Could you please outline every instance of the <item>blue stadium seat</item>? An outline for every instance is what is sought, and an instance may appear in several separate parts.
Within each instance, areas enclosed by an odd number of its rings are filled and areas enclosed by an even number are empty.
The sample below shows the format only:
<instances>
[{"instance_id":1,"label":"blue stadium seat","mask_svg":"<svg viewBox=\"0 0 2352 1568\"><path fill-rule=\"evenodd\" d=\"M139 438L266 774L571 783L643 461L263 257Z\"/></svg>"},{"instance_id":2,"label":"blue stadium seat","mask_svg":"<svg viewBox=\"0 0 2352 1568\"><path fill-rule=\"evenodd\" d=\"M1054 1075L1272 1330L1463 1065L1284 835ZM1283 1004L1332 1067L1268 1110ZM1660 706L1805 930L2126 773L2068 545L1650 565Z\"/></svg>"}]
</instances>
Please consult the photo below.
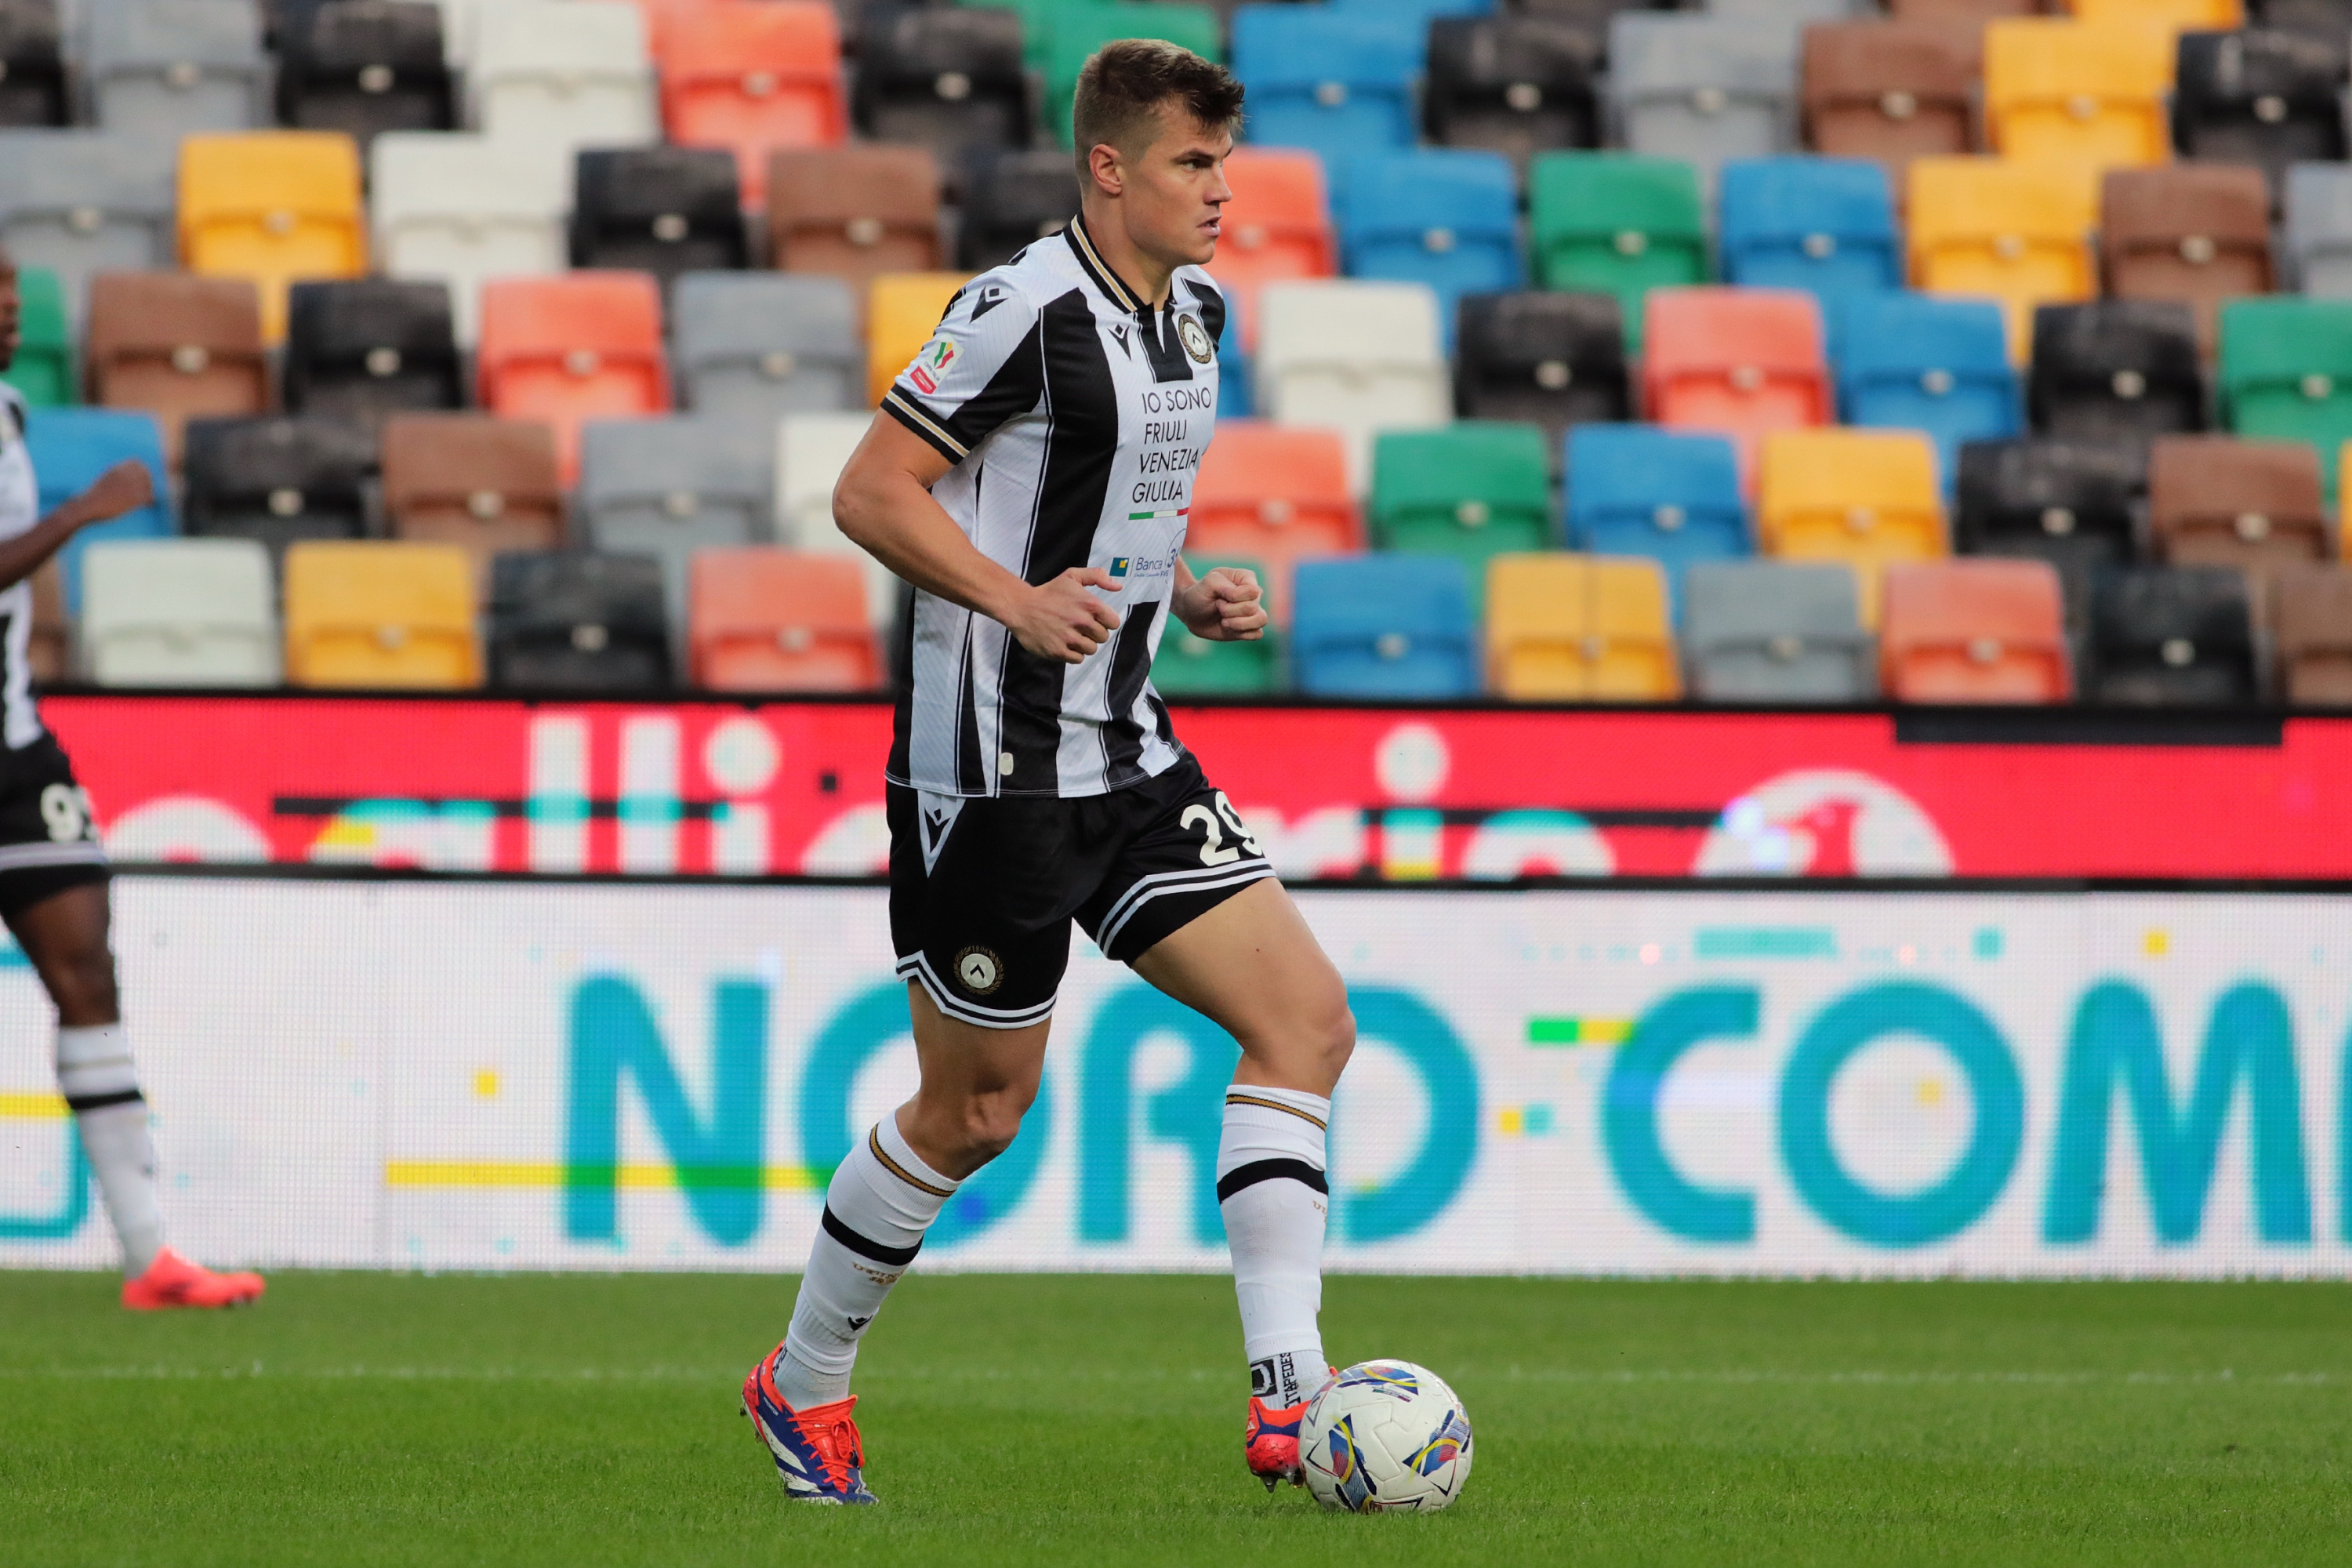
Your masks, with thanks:
<instances>
[{"instance_id":1,"label":"blue stadium seat","mask_svg":"<svg viewBox=\"0 0 2352 1568\"><path fill-rule=\"evenodd\" d=\"M1479 691L1479 657L1465 570L1458 562L1443 558L1402 554L1316 559L1299 563L1293 576L1291 638L1296 688L1308 696L1437 700L1474 696Z\"/></svg>"},{"instance_id":2,"label":"blue stadium seat","mask_svg":"<svg viewBox=\"0 0 2352 1568\"><path fill-rule=\"evenodd\" d=\"M1959 447L1968 441L2004 439L2022 432L2022 418L2018 377L2010 359L2003 310L1990 300L1937 298L1905 291L1849 295L1835 312L1840 407L1845 423L1861 426L1926 430L1937 442L1947 489L1956 483Z\"/></svg>"},{"instance_id":3,"label":"blue stadium seat","mask_svg":"<svg viewBox=\"0 0 2352 1568\"><path fill-rule=\"evenodd\" d=\"M1368 20L1379 20L1409 26L1417 37L1425 35L1427 23L1435 17L1486 15L1507 8L1493 0L1330 0L1330 10Z\"/></svg>"},{"instance_id":4,"label":"blue stadium seat","mask_svg":"<svg viewBox=\"0 0 2352 1568\"><path fill-rule=\"evenodd\" d=\"M1243 301L1234 291L1227 290L1224 295L1227 312L1218 347L1219 384L1218 417L1229 419L1250 416L1252 410L1251 370L1244 350Z\"/></svg>"},{"instance_id":5,"label":"blue stadium seat","mask_svg":"<svg viewBox=\"0 0 2352 1568\"><path fill-rule=\"evenodd\" d=\"M1749 519L1742 499L1736 450L1724 437L1629 425L1590 424L1572 428L1566 437L1566 524L1570 548L1599 554L1648 557L1664 567L1676 617L1681 614L1683 570L1696 562L1747 557L1753 550Z\"/></svg>"},{"instance_id":6,"label":"blue stadium seat","mask_svg":"<svg viewBox=\"0 0 2352 1568\"><path fill-rule=\"evenodd\" d=\"M1439 296L1442 326L1450 345L1457 300L1465 293L1506 292L1523 288L1525 272L1517 243L1517 202L1513 165L1502 153L1470 149L1428 149L1410 152L1367 153L1344 163L1339 216L1346 273L1360 279L1427 283Z\"/></svg>"},{"instance_id":7,"label":"blue stadium seat","mask_svg":"<svg viewBox=\"0 0 2352 1568\"><path fill-rule=\"evenodd\" d=\"M1891 187L1883 166L1873 161L1818 157L1791 157L1734 161L1722 168L1718 227L1725 279L1740 285L1808 289L1822 299L1826 312L1833 299L1854 292L1901 289L1903 282L1902 255Z\"/></svg>"},{"instance_id":8,"label":"blue stadium seat","mask_svg":"<svg viewBox=\"0 0 2352 1568\"><path fill-rule=\"evenodd\" d=\"M80 531L58 553L68 613L79 616L81 604L81 556L89 544L107 540L149 540L173 537L176 531L171 516L162 431L153 416L142 412L89 407L52 407L29 410L25 438L39 487L38 506L43 516L94 482L105 469L128 458L141 460L148 467L156 499L149 507Z\"/></svg>"},{"instance_id":9,"label":"blue stadium seat","mask_svg":"<svg viewBox=\"0 0 2352 1568\"><path fill-rule=\"evenodd\" d=\"M1422 32L1408 20L1391 24L1325 5L1263 5L1237 8L1232 18L1232 64L1248 93L1247 136L1255 144L1309 148L1334 161L1348 153L1412 147L1419 138L1413 84L1422 66Z\"/></svg>"}]
</instances>

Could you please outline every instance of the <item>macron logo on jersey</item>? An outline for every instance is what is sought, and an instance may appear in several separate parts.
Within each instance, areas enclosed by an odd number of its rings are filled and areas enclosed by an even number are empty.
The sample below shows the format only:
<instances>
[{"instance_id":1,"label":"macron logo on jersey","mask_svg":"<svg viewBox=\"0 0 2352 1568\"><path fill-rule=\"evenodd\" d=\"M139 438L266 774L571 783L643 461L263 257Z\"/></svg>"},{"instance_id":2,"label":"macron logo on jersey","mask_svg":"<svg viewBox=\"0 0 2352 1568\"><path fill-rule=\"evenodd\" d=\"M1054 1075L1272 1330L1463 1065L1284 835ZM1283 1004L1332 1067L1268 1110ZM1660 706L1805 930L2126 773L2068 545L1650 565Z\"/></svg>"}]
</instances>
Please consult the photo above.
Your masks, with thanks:
<instances>
[{"instance_id":1,"label":"macron logo on jersey","mask_svg":"<svg viewBox=\"0 0 2352 1568\"><path fill-rule=\"evenodd\" d=\"M918 355L910 378L926 395L934 395L938 389L937 375L944 373L958 355L958 348L952 341L940 337L926 346Z\"/></svg>"}]
</instances>

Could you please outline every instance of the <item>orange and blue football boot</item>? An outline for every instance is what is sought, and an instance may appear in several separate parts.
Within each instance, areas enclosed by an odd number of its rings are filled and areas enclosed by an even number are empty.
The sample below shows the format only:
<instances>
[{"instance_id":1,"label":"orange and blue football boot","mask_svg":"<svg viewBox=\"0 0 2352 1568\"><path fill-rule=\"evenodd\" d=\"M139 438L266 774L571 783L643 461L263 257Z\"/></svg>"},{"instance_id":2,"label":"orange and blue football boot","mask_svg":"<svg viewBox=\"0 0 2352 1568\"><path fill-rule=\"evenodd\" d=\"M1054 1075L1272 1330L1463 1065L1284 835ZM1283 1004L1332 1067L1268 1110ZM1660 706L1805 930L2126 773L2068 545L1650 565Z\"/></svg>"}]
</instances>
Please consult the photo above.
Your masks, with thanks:
<instances>
[{"instance_id":1,"label":"orange and blue football boot","mask_svg":"<svg viewBox=\"0 0 2352 1568\"><path fill-rule=\"evenodd\" d=\"M878 1500L862 1483L862 1443L852 1415L856 1395L797 1412L783 1400L774 1383L772 1366L781 1346L746 1375L741 1407L773 1458L788 1500L826 1505L866 1505Z\"/></svg>"},{"instance_id":2,"label":"orange and blue football boot","mask_svg":"<svg viewBox=\"0 0 2352 1568\"><path fill-rule=\"evenodd\" d=\"M1305 1484L1299 1456L1299 1438L1307 1401L1283 1407L1272 1406L1255 1394L1250 1396L1244 1427L1245 1461L1252 1474L1263 1481L1270 1493L1285 1479L1295 1486Z\"/></svg>"},{"instance_id":3,"label":"orange and blue football boot","mask_svg":"<svg viewBox=\"0 0 2352 1568\"><path fill-rule=\"evenodd\" d=\"M123 1307L135 1310L160 1310L178 1308L215 1309L247 1304L257 1300L266 1289L262 1277L251 1272L218 1273L193 1263L168 1247L163 1247L143 1273L122 1283L121 1297Z\"/></svg>"}]
</instances>

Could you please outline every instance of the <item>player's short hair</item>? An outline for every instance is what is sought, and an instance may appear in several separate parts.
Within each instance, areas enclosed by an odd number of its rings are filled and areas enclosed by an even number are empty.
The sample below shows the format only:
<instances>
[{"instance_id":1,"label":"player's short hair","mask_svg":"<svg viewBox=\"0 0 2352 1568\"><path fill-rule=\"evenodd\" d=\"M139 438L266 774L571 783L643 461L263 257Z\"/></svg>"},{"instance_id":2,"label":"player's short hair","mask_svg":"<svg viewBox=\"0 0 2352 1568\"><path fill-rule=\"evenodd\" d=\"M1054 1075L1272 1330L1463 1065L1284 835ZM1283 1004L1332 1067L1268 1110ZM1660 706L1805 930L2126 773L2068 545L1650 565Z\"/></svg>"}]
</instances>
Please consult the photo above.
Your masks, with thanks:
<instances>
[{"instance_id":1,"label":"player's short hair","mask_svg":"<svg viewBox=\"0 0 2352 1568\"><path fill-rule=\"evenodd\" d=\"M1107 142L1126 154L1139 153L1158 131L1157 110L1171 101L1209 132L1237 132L1242 120L1244 87L1226 68L1178 46L1160 40L1129 39L1108 43L1084 64L1076 88L1073 119L1077 165L1082 183L1087 177L1091 148Z\"/></svg>"}]
</instances>

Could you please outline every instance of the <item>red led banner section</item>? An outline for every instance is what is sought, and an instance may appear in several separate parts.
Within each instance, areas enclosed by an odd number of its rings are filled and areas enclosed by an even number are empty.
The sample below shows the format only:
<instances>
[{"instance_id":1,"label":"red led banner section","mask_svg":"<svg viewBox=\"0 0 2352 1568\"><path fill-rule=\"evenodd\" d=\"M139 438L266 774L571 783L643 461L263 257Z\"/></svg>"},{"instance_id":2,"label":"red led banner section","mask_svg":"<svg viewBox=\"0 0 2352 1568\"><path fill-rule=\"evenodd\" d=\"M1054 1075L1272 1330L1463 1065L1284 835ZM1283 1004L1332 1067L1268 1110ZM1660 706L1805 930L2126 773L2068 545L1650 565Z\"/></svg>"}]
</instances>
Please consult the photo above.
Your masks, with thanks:
<instances>
[{"instance_id":1,"label":"red led banner section","mask_svg":"<svg viewBox=\"0 0 2352 1568\"><path fill-rule=\"evenodd\" d=\"M1286 875L1298 879L1725 875L2352 879L2352 719L2019 712L1444 710L1238 706L1174 709L1176 727ZM890 710L879 702L560 702L362 697L80 694L53 695L43 710L77 761L118 860L305 863L545 874L863 876L881 869L887 844L880 798Z\"/></svg>"}]
</instances>

